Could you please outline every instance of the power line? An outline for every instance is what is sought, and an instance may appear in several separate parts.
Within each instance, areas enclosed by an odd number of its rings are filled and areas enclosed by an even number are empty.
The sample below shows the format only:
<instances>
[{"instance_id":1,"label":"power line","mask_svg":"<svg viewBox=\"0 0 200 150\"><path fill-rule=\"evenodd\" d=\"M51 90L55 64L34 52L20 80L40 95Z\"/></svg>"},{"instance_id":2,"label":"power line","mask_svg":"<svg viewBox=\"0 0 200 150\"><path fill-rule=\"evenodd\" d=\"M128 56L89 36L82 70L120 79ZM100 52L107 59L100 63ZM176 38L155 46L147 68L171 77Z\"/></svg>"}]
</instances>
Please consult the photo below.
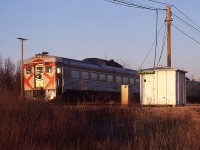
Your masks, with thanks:
<instances>
[{"instance_id":1,"label":"power line","mask_svg":"<svg viewBox=\"0 0 200 150\"><path fill-rule=\"evenodd\" d=\"M132 2L125 0L106 0L104 1L111 2L112 3L121 5L129 7L137 8L151 10L155 10L153 11L158 10L167 10L165 9L157 8L149 6L146 6L142 4L137 4L136 2Z\"/></svg>"},{"instance_id":2,"label":"power line","mask_svg":"<svg viewBox=\"0 0 200 150\"><path fill-rule=\"evenodd\" d=\"M199 28L200 28L200 26L197 24L183 13L183 12L179 10L176 6L172 5L175 9L179 12L186 18L195 25Z\"/></svg>"},{"instance_id":3,"label":"power line","mask_svg":"<svg viewBox=\"0 0 200 150\"><path fill-rule=\"evenodd\" d=\"M117 0L104 0L115 4L117 4L125 6L137 8L146 9L150 9L150 10L154 8L138 5L139 4L137 4L125 1Z\"/></svg>"},{"instance_id":4,"label":"power line","mask_svg":"<svg viewBox=\"0 0 200 150\"><path fill-rule=\"evenodd\" d=\"M146 60L152 50L153 47L156 41L155 39L154 41L146 56L145 57L140 66L138 69L141 69L142 66ZM158 36L162 28L165 23L164 21L160 28L158 34Z\"/></svg>"},{"instance_id":5,"label":"power line","mask_svg":"<svg viewBox=\"0 0 200 150\"><path fill-rule=\"evenodd\" d=\"M148 0L148 1L156 3L166 5L170 5L166 3L153 0Z\"/></svg>"},{"instance_id":6,"label":"power line","mask_svg":"<svg viewBox=\"0 0 200 150\"><path fill-rule=\"evenodd\" d=\"M157 64L158 67L158 63L159 64L163 53L166 40L167 36L166 31L166 25L165 28L164 34L162 47L160 55L159 60Z\"/></svg>"},{"instance_id":7,"label":"power line","mask_svg":"<svg viewBox=\"0 0 200 150\"><path fill-rule=\"evenodd\" d=\"M116 4L126 6L128 5L122 4L121 4L112 0L105 0L105 1Z\"/></svg>"},{"instance_id":8,"label":"power line","mask_svg":"<svg viewBox=\"0 0 200 150\"><path fill-rule=\"evenodd\" d=\"M142 6L146 7L150 7L150 6L142 4L143 3L139 3L135 1L131 0L128 0ZM152 8L153 8L153 7L152 6ZM155 8L155 7L154 6L154 8Z\"/></svg>"},{"instance_id":9,"label":"power line","mask_svg":"<svg viewBox=\"0 0 200 150\"><path fill-rule=\"evenodd\" d=\"M174 17L178 19L193 29L199 33L196 34L200 34L200 30L196 28L184 20L177 16L178 15L173 14L173 16L176 16Z\"/></svg>"},{"instance_id":10,"label":"power line","mask_svg":"<svg viewBox=\"0 0 200 150\"><path fill-rule=\"evenodd\" d=\"M186 33L174 25L172 23L173 28L174 27L185 35L200 45L200 42L195 39L194 38L190 36Z\"/></svg>"},{"instance_id":11,"label":"power line","mask_svg":"<svg viewBox=\"0 0 200 150\"><path fill-rule=\"evenodd\" d=\"M158 22L158 11L156 9L156 39L155 52L154 63L154 67L155 69L156 56L157 47L158 39L157 41L157 36L158 32L157 34Z\"/></svg>"}]
</instances>

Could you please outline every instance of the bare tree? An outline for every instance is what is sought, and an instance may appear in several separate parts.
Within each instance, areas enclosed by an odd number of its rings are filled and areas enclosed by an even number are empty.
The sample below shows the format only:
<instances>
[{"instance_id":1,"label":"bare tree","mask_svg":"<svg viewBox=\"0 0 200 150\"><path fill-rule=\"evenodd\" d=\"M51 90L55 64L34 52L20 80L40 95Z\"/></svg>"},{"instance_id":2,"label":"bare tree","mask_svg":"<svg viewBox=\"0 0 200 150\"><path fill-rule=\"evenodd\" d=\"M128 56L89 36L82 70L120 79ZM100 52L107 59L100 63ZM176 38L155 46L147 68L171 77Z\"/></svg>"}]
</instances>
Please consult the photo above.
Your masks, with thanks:
<instances>
[{"instance_id":1,"label":"bare tree","mask_svg":"<svg viewBox=\"0 0 200 150\"><path fill-rule=\"evenodd\" d=\"M125 67L123 68L130 68L131 70L132 66L128 60L127 59L123 59L121 58L116 61Z\"/></svg>"},{"instance_id":2,"label":"bare tree","mask_svg":"<svg viewBox=\"0 0 200 150\"><path fill-rule=\"evenodd\" d=\"M0 54L0 91L2 88L1 89L3 82L3 71L2 58Z\"/></svg>"},{"instance_id":3,"label":"bare tree","mask_svg":"<svg viewBox=\"0 0 200 150\"><path fill-rule=\"evenodd\" d=\"M12 88L14 84L13 81L14 83L13 78L14 80L14 74L15 66L12 62L10 58L8 58L4 60L3 75L3 83L4 81L3 85L5 89L6 87L7 91L8 89L12 89Z\"/></svg>"},{"instance_id":4,"label":"bare tree","mask_svg":"<svg viewBox=\"0 0 200 150\"><path fill-rule=\"evenodd\" d=\"M15 75L14 79L16 92L20 92L21 85L20 87L21 81L21 62L20 61L17 63Z\"/></svg>"},{"instance_id":5,"label":"bare tree","mask_svg":"<svg viewBox=\"0 0 200 150\"><path fill-rule=\"evenodd\" d=\"M19 80L20 82L20 66L18 65L16 70L15 65L10 58L10 57L6 59L5 58L3 62L2 59L2 58L0 55L0 91L13 91L11 92L15 91L19 91L20 84Z\"/></svg>"}]
</instances>

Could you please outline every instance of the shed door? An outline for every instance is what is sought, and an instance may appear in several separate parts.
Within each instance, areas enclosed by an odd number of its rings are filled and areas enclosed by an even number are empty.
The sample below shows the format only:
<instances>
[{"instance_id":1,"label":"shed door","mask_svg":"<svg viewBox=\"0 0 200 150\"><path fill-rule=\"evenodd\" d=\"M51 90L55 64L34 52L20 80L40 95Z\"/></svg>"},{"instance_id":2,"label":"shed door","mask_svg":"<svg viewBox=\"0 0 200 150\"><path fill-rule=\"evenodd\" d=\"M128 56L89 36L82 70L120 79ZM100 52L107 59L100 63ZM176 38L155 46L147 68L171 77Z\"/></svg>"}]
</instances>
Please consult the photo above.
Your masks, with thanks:
<instances>
[{"instance_id":1,"label":"shed door","mask_svg":"<svg viewBox=\"0 0 200 150\"><path fill-rule=\"evenodd\" d=\"M144 104L148 104L151 105L155 103L154 100L154 76L152 75L145 75L144 82L143 80L144 86L142 87L145 87L144 94L145 98L144 96Z\"/></svg>"},{"instance_id":2,"label":"shed door","mask_svg":"<svg viewBox=\"0 0 200 150\"><path fill-rule=\"evenodd\" d=\"M167 99L168 99L167 94L167 72L165 71L158 71L157 74L157 81L158 83L156 88L157 90L156 89L157 97L157 103L160 104L168 104Z\"/></svg>"}]
</instances>

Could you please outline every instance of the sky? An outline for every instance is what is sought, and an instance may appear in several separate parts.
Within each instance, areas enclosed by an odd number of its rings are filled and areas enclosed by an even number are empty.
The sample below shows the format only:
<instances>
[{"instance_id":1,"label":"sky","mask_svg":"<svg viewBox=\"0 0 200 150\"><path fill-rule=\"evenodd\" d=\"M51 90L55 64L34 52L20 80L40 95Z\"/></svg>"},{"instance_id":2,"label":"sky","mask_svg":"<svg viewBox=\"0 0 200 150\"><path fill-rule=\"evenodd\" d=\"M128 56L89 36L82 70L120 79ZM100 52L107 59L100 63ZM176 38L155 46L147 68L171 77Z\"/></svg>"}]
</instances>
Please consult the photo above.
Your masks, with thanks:
<instances>
[{"instance_id":1,"label":"sky","mask_svg":"<svg viewBox=\"0 0 200 150\"><path fill-rule=\"evenodd\" d=\"M24 58L27 59L34 56L36 53L40 53L46 51L53 55L80 60L91 57L106 59L113 59L128 68L135 69L144 69L154 67L154 60L156 65L167 66L166 41L164 48L162 48L164 36L165 30L165 26L164 22L166 17L166 11L155 11L118 5L104 0L16 0L0 0L0 54L3 59L10 57L15 63L20 60L21 51L20 42L16 38L20 37L29 39L24 42ZM188 71L186 76L192 79L200 80L200 35L198 30L200 30L200 17L199 0L194 0L190 1L186 0L168 0L162 1L158 1L172 5L172 14L173 23L171 36L172 40L172 67ZM166 5L145 0L128 0L131 2L162 9L166 9ZM156 37L156 31L160 31L157 37L157 48L154 44ZM193 40L178 30L179 29L194 39ZM186 23L181 21L182 18ZM158 62L161 55L160 63ZM148 57L145 56L149 53ZM161 56L162 49L163 52Z\"/></svg>"}]
</instances>

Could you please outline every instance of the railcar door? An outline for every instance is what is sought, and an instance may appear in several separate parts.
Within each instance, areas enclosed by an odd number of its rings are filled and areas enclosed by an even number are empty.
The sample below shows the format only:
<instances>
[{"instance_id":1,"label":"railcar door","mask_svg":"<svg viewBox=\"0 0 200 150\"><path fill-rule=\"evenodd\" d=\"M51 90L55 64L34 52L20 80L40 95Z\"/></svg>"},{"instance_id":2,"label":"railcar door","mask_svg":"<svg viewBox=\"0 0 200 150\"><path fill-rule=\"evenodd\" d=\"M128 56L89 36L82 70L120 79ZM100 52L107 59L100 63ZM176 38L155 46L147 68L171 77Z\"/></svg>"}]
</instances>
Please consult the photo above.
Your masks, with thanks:
<instances>
[{"instance_id":1,"label":"railcar door","mask_svg":"<svg viewBox=\"0 0 200 150\"><path fill-rule=\"evenodd\" d=\"M36 64L35 67L35 87L38 88L42 88L43 86L43 64Z\"/></svg>"}]
</instances>

